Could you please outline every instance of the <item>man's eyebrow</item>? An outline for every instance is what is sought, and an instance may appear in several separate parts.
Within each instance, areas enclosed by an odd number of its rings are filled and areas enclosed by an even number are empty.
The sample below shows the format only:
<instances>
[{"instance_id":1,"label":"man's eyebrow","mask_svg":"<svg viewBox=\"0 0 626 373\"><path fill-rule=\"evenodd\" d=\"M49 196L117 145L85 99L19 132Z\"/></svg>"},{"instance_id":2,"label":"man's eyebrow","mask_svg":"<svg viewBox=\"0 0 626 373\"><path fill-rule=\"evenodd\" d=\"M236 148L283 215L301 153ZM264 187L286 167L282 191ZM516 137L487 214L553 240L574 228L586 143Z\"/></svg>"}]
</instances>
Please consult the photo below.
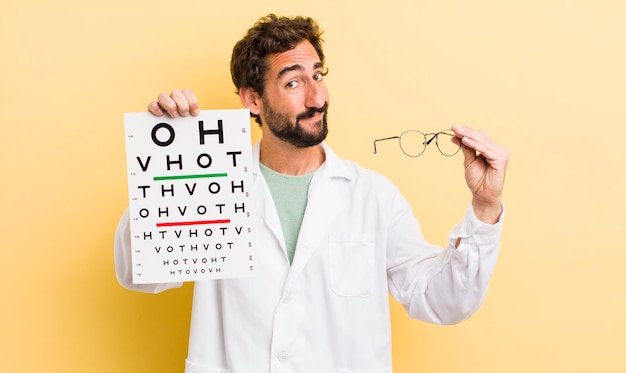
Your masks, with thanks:
<instances>
[{"instance_id":1,"label":"man's eyebrow","mask_svg":"<svg viewBox=\"0 0 626 373\"><path fill-rule=\"evenodd\" d=\"M304 69L302 65L298 64L294 64L296 65L287 66L280 70L277 77L278 78L280 79L282 76L289 72L298 70L302 70Z\"/></svg>"},{"instance_id":2,"label":"man's eyebrow","mask_svg":"<svg viewBox=\"0 0 626 373\"><path fill-rule=\"evenodd\" d=\"M293 65L284 67L284 68L279 71L277 78L279 79L284 75L289 72L293 71L297 71L304 70L304 67L300 64L295 64ZM318 69L323 68L323 64L320 62L316 62L314 65L314 69Z\"/></svg>"}]
</instances>

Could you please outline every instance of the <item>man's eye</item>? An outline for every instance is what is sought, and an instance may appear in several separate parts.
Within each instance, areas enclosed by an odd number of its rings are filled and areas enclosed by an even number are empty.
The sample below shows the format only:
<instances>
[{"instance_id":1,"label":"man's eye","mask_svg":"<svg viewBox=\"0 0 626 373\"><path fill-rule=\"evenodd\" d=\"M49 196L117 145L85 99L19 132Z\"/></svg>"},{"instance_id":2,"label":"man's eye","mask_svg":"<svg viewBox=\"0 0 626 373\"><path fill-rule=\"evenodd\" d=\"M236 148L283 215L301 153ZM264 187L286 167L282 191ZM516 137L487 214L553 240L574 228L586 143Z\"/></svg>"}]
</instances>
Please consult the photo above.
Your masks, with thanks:
<instances>
[{"instance_id":1,"label":"man's eye","mask_svg":"<svg viewBox=\"0 0 626 373\"><path fill-rule=\"evenodd\" d=\"M288 88L297 88L299 84L298 83L297 81L291 81L286 84L287 89Z\"/></svg>"},{"instance_id":2,"label":"man's eye","mask_svg":"<svg viewBox=\"0 0 626 373\"><path fill-rule=\"evenodd\" d=\"M316 73L313 77L315 81L321 81L323 78L324 74L320 73Z\"/></svg>"}]
</instances>

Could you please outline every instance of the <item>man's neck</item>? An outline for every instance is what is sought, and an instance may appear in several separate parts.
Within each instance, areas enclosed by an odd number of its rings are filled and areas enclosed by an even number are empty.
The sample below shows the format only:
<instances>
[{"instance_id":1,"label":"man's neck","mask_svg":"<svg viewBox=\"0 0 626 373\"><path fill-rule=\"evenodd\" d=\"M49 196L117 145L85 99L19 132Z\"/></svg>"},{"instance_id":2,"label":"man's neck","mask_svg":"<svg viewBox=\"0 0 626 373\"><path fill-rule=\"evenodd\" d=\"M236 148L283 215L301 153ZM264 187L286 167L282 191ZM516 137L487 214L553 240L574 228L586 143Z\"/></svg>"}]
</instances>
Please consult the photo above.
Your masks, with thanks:
<instances>
[{"instance_id":1,"label":"man's neck","mask_svg":"<svg viewBox=\"0 0 626 373\"><path fill-rule=\"evenodd\" d=\"M314 146L302 148L288 144L281 140L270 137L265 137L261 140L260 149L260 161L267 167L275 171L283 174L296 176L303 175L316 171L325 161L325 154L321 144Z\"/></svg>"}]
</instances>

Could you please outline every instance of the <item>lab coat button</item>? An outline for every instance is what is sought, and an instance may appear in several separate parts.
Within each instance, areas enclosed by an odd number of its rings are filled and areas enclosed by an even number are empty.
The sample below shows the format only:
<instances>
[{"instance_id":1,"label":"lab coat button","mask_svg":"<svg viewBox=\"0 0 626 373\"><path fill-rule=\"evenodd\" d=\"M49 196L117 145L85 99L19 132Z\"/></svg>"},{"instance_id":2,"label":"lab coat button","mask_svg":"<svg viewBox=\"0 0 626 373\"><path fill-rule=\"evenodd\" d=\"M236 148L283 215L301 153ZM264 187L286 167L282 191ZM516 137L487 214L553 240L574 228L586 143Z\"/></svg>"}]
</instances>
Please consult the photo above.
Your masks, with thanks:
<instances>
[{"instance_id":1,"label":"lab coat button","mask_svg":"<svg viewBox=\"0 0 626 373\"><path fill-rule=\"evenodd\" d=\"M282 303L290 303L293 298L293 297L292 293L288 291L284 291L281 298Z\"/></svg>"},{"instance_id":2,"label":"lab coat button","mask_svg":"<svg viewBox=\"0 0 626 373\"><path fill-rule=\"evenodd\" d=\"M278 353L277 358L280 363L286 363L289 359L289 357L287 351L282 351Z\"/></svg>"}]
</instances>

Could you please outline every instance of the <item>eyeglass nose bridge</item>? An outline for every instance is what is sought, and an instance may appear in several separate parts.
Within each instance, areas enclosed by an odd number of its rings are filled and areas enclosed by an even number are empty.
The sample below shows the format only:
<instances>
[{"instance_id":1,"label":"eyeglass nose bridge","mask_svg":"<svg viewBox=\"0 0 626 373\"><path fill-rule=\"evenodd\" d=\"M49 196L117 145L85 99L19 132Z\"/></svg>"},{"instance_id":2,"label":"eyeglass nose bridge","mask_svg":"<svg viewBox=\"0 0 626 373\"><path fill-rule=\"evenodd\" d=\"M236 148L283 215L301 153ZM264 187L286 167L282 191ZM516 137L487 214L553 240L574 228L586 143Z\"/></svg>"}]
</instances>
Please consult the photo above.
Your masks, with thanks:
<instances>
[{"instance_id":1,"label":"eyeglass nose bridge","mask_svg":"<svg viewBox=\"0 0 626 373\"><path fill-rule=\"evenodd\" d=\"M438 132L436 133L432 133L426 134L424 135L426 142L425 140L425 145L430 145L430 144L433 140L437 139L438 135L442 132ZM429 140L427 137L428 135L432 135Z\"/></svg>"},{"instance_id":2,"label":"eyeglass nose bridge","mask_svg":"<svg viewBox=\"0 0 626 373\"><path fill-rule=\"evenodd\" d=\"M461 147L460 142L457 146L456 144L450 149L445 150L441 147L446 147L440 143L439 139L440 135L444 135L450 137L449 141L453 141L452 140L455 136L456 138L455 134L448 130L443 130L433 134L432 138L428 142L429 145L434 139L438 149L441 154L447 157L454 156L459 151ZM447 141L446 139L442 141Z\"/></svg>"}]
</instances>

